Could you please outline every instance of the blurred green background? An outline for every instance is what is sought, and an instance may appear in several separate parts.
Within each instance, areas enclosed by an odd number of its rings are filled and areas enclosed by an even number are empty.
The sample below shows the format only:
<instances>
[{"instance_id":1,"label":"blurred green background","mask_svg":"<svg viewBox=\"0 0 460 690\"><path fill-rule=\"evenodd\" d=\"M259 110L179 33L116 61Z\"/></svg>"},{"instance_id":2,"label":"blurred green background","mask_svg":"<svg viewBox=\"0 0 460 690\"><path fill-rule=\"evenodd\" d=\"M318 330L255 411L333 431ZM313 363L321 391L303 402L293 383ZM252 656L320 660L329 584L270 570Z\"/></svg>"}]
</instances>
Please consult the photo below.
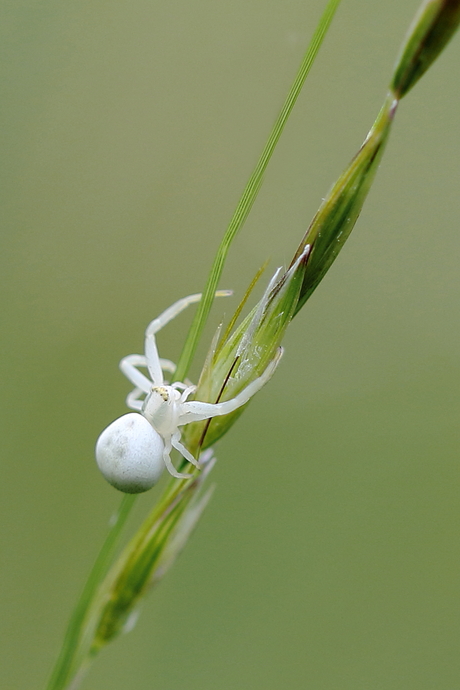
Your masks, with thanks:
<instances>
[{"instance_id":1,"label":"blurred green background","mask_svg":"<svg viewBox=\"0 0 460 690\"><path fill-rule=\"evenodd\" d=\"M315 689L328 690L453 690L459 687L459 486L458 477L460 384L459 87L460 40L458 36L400 106L387 151L363 214L339 260L289 330L281 369L218 448L217 490L197 532L175 568L147 601L136 629L103 651L81 690ZM129 386L117 369L121 356L141 350L145 324L176 299L202 288L213 254L272 125L325 3L277 0L82 2L23 0L2 7L3 99L3 223L0 258L2 330L1 462L2 554L0 687L10 690L42 688L58 650L68 617L120 497L100 476L93 460L93 445L100 430L123 411ZM359 147L383 100L394 59L419 0L344 0L271 165L256 206L232 250L221 285L236 291L227 315L264 259L271 258L270 270L288 261L322 197ZM191 315L185 314L160 335L161 355L176 359ZM129 526L132 532L155 499L156 489L141 498ZM221 317L217 307L208 335ZM192 373L197 376L204 343Z\"/></svg>"}]
</instances>

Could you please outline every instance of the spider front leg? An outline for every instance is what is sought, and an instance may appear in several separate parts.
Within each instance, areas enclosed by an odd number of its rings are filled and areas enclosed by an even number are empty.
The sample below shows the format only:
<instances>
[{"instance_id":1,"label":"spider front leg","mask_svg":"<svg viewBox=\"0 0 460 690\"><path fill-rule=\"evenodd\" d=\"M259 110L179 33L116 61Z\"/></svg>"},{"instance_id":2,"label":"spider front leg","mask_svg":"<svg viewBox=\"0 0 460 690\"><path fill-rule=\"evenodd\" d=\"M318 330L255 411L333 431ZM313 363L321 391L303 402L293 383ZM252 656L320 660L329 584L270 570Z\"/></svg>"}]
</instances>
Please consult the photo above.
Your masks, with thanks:
<instances>
[{"instance_id":1,"label":"spider front leg","mask_svg":"<svg viewBox=\"0 0 460 690\"><path fill-rule=\"evenodd\" d=\"M201 468L201 465L180 441L181 435L180 431L176 431L178 432L174 433L171 439L172 446L181 453L181 454L186 460L199 469Z\"/></svg>"},{"instance_id":2,"label":"spider front leg","mask_svg":"<svg viewBox=\"0 0 460 690\"><path fill-rule=\"evenodd\" d=\"M137 411L138 412L142 412L143 403L143 399L139 399L143 394L144 396L144 391L139 388L135 388L132 392L129 393L126 399L126 404L129 408Z\"/></svg>"},{"instance_id":3,"label":"spider front leg","mask_svg":"<svg viewBox=\"0 0 460 690\"><path fill-rule=\"evenodd\" d=\"M190 305L201 300L201 293L197 293L183 298L172 305L150 323L147 327L145 334L145 355L149 372L155 385L162 385L163 381L159 355L156 344L155 334L180 313ZM230 296L233 291L223 290L215 293L216 297L225 296Z\"/></svg>"},{"instance_id":4,"label":"spider front leg","mask_svg":"<svg viewBox=\"0 0 460 690\"><path fill-rule=\"evenodd\" d=\"M192 476L191 474L183 473L178 472L174 466L171 459L170 454L172 450L172 438L170 437L165 439L164 438L163 460L167 470L170 474L176 478L181 479L188 479ZM194 465L196 462L194 459Z\"/></svg>"},{"instance_id":5,"label":"spider front leg","mask_svg":"<svg viewBox=\"0 0 460 690\"><path fill-rule=\"evenodd\" d=\"M193 422L202 421L217 416L222 416L230 413L247 403L254 394L260 390L271 377L279 363L283 353L283 349L279 348L274 358L268 365L262 375L253 381L247 386L236 396L230 400L218 403L208 403L195 401L183 403L181 407L181 413L179 417L178 425L184 425Z\"/></svg>"},{"instance_id":6,"label":"spider front leg","mask_svg":"<svg viewBox=\"0 0 460 690\"><path fill-rule=\"evenodd\" d=\"M147 394L151 389L152 385L152 381L148 379L145 375L136 368L140 366L147 367L147 362L146 357L142 355L135 354L129 355L122 359L119 365L121 371L136 388Z\"/></svg>"},{"instance_id":7,"label":"spider front leg","mask_svg":"<svg viewBox=\"0 0 460 690\"><path fill-rule=\"evenodd\" d=\"M151 388L153 381L150 380L136 368L138 367L147 367L147 358L143 355L133 354L122 359L119 366L121 370L132 384L141 389L144 393L148 393ZM162 372L174 373L176 369L175 363L170 360L160 358L159 362ZM162 375L160 385L163 383L163 377Z\"/></svg>"}]
</instances>

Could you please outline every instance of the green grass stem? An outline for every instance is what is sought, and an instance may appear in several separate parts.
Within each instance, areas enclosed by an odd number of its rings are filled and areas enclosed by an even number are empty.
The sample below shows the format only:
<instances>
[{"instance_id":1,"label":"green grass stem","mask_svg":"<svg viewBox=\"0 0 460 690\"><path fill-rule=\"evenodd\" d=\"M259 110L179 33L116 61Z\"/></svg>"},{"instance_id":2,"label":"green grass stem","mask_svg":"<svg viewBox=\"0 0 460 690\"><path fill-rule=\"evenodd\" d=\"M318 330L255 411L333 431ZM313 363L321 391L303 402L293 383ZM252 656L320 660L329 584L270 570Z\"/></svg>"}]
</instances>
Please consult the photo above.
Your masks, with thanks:
<instances>
[{"instance_id":1,"label":"green grass stem","mask_svg":"<svg viewBox=\"0 0 460 690\"><path fill-rule=\"evenodd\" d=\"M124 494L119 509L112 517L107 536L94 564L69 623L64 639L62 648L50 677L46 690L61 690L66 687L76 668L76 658L78 654L79 645L86 616L100 584L107 573L114 551L137 496L133 494Z\"/></svg>"},{"instance_id":2,"label":"green grass stem","mask_svg":"<svg viewBox=\"0 0 460 690\"><path fill-rule=\"evenodd\" d=\"M281 135L315 59L341 0L329 0L317 26L286 99L255 168L249 179L216 254L204 291L203 298L199 305L185 342L175 375L174 380L184 380L186 376L214 300L214 296L230 246L239 231L243 225L256 198L262 182L262 178Z\"/></svg>"}]
</instances>

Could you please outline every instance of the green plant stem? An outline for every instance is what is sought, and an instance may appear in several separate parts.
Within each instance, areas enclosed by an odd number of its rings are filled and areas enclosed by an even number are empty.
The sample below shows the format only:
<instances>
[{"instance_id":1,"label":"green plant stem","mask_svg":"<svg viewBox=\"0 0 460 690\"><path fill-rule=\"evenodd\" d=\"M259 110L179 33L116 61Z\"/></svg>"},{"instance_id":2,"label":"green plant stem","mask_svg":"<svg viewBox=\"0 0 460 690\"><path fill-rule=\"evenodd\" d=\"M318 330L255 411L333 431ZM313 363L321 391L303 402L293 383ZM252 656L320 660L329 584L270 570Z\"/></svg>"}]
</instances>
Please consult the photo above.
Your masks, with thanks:
<instances>
[{"instance_id":1,"label":"green plant stem","mask_svg":"<svg viewBox=\"0 0 460 690\"><path fill-rule=\"evenodd\" d=\"M60 653L47 686L47 690L62 690L70 680L74 667L74 663L86 615L96 592L109 567L114 550L137 496L132 494L124 494L119 508L112 518L107 536L94 564L69 623Z\"/></svg>"},{"instance_id":2,"label":"green plant stem","mask_svg":"<svg viewBox=\"0 0 460 690\"><path fill-rule=\"evenodd\" d=\"M211 308L217 286L230 245L242 226L256 198L262 182L262 178L290 114L341 0L329 0L308 47L295 79L258 162L245 188L215 257L205 289L204 293L185 343L174 378L178 380L184 380ZM107 572L114 549L133 504L135 496L125 495L105 542L97 558L69 624L61 651L47 686L47 690L75 689L81 679L88 661L80 651L85 626L88 614L97 594L98 589ZM154 514L166 503L174 498L182 487L182 483L171 482Z\"/></svg>"},{"instance_id":3,"label":"green plant stem","mask_svg":"<svg viewBox=\"0 0 460 690\"><path fill-rule=\"evenodd\" d=\"M243 225L261 186L263 176L286 123L313 63L341 0L329 0L311 40L291 88L256 166L246 186L216 254L205 288L203 297L199 305L188 335L173 380L184 380L187 373L211 308L218 283L230 245Z\"/></svg>"}]
</instances>

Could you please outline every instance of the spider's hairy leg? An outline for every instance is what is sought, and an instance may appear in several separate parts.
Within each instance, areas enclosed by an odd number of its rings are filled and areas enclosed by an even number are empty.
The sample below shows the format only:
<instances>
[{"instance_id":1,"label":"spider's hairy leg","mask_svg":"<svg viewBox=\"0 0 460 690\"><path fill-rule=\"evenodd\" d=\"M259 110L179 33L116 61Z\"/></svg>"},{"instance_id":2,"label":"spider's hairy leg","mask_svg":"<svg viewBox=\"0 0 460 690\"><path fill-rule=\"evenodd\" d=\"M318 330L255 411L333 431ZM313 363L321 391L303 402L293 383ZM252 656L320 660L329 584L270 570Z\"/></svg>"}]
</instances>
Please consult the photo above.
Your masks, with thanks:
<instances>
[{"instance_id":1,"label":"spider's hairy leg","mask_svg":"<svg viewBox=\"0 0 460 690\"><path fill-rule=\"evenodd\" d=\"M139 400L139 396L143 395L145 393L140 388L136 388L131 392L129 393L126 399L126 405L131 409L141 412L143 405L143 400Z\"/></svg>"},{"instance_id":2,"label":"spider's hairy leg","mask_svg":"<svg viewBox=\"0 0 460 690\"><path fill-rule=\"evenodd\" d=\"M175 363L170 360L162 358L159 359L159 360L161 368L163 372L174 373L176 369L177 368Z\"/></svg>"},{"instance_id":3,"label":"spider's hairy leg","mask_svg":"<svg viewBox=\"0 0 460 690\"><path fill-rule=\"evenodd\" d=\"M181 435L179 431L172 435L171 443L174 448L180 452L185 459L196 467L200 469L201 465L180 441Z\"/></svg>"},{"instance_id":4,"label":"spider's hairy leg","mask_svg":"<svg viewBox=\"0 0 460 690\"><path fill-rule=\"evenodd\" d=\"M197 387L189 382L184 383L186 384L180 383L176 383L172 384L173 386L174 387L178 389L182 389L183 391L181 395L180 402L182 403L186 401L190 394L194 393L196 391Z\"/></svg>"},{"instance_id":5,"label":"spider's hairy leg","mask_svg":"<svg viewBox=\"0 0 460 690\"><path fill-rule=\"evenodd\" d=\"M271 377L279 363L284 349L279 348L274 358L268 365L262 375L253 381L247 386L236 396L230 400L218 403L208 403L195 401L182 403L182 413L180 414L178 424L182 425L197 421L202 421L217 416L222 416L231 413L249 401L251 397L263 387Z\"/></svg>"},{"instance_id":6,"label":"spider's hairy leg","mask_svg":"<svg viewBox=\"0 0 460 690\"><path fill-rule=\"evenodd\" d=\"M142 355L131 355L124 358L120 363L120 368L127 377L131 383L135 384L135 389L127 395L126 403L129 408L139 411L142 409L143 401L138 399L141 394L148 394L152 386L152 382L136 368L140 366L147 367L147 362L146 357ZM159 359L162 370L173 373L176 367L174 363L166 359ZM182 386L186 389L186 383Z\"/></svg>"},{"instance_id":7,"label":"spider's hairy leg","mask_svg":"<svg viewBox=\"0 0 460 690\"><path fill-rule=\"evenodd\" d=\"M145 335L147 337L152 336L164 327L169 322L190 305L201 300L202 294L200 293L195 293L179 300L168 308L152 321L150 323L147 327ZM220 290L215 293L216 297L230 296L233 292L229 290Z\"/></svg>"},{"instance_id":8,"label":"spider's hairy leg","mask_svg":"<svg viewBox=\"0 0 460 690\"><path fill-rule=\"evenodd\" d=\"M163 378L159 356L156 344L155 335L162 328L190 305L200 301L202 296L200 292L189 296L177 301L151 322L147 327L145 334L145 355L147 360L147 364L152 380L157 386L163 384ZM226 290L215 292L216 296L229 296L233 292Z\"/></svg>"},{"instance_id":9,"label":"spider's hairy leg","mask_svg":"<svg viewBox=\"0 0 460 690\"><path fill-rule=\"evenodd\" d=\"M193 475L181 473L177 471L172 463L170 455L172 448L171 438L164 439L164 440L163 460L165 464L166 468L171 475L177 478L182 479L188 479Z\"/></svg>"},{"instance_id":10,"label":"spider's hairy leg","mask_svg":"<svg viewBox=\"0 0 460 690\"><path fill-rule=\"evenodd\" d=\"M121 370L131 383L145 393L147 393L151 390L152 383L146 376L139 371L136 367L141 366L147 366L147 362L145 356L136 354L132 354L122 359L119 366Z\"/></svg>"}]
</instances>

